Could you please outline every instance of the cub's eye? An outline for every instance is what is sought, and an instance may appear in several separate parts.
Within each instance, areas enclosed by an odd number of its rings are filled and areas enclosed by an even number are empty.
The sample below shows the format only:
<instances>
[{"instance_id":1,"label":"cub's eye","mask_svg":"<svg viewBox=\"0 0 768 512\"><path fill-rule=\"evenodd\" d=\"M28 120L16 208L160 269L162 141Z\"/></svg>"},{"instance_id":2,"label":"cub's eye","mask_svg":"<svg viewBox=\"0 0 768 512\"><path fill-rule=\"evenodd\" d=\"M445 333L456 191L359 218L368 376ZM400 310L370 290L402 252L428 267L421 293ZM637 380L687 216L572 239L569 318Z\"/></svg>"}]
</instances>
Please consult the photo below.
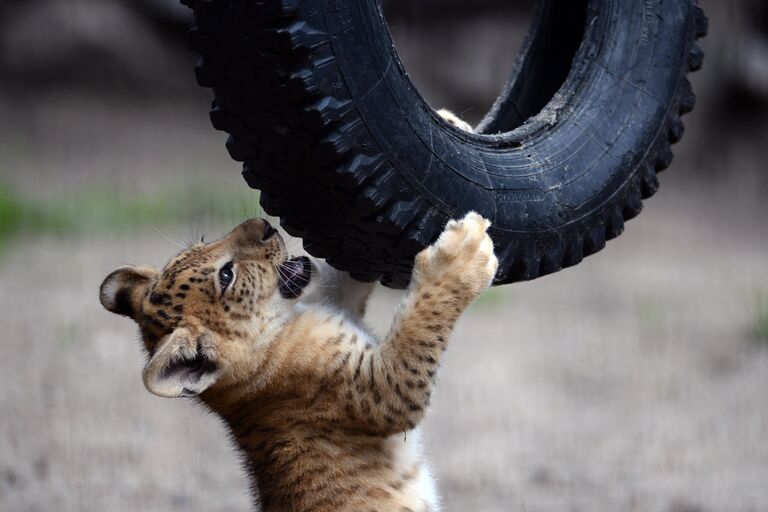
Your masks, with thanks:
<instances>
[{"instance_id":1,"label":"cub's eye","mask_svg":"<svg viewBox=\"0 0 768 512\"><path fill-rule=\"evenodd\" d=\"M222 293L224 292L234 279L233 262L230 261L221 268L219 272L219 279Z\"/></svg>"}]
</instances>

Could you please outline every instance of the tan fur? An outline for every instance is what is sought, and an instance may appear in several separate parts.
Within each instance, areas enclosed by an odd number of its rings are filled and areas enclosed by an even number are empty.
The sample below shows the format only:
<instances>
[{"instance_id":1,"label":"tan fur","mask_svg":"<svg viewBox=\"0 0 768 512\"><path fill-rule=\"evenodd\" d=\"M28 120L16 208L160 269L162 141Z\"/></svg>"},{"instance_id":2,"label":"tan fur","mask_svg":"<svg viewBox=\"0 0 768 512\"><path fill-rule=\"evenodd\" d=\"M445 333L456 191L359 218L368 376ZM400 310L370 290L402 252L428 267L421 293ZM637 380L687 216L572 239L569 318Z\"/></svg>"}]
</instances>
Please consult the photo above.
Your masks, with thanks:
<instances>
[{"instance_id":1,"label":"tan fur","mask_svg":"<svg viewBox=\"0 0 768 512\"><path fill-rule=\"evenodd\" d=\"M470 133L474 133L474 128L470 124L463 120L451 111L447 109L441 109L437 111L437 112L445 121L454 126L462 130L466 131Z\"/></svg>"},{"instance_id":2,"label":"tan fur","mask_svg":"<svg viewBox=\"0 0 768 512\"><path fill-rule=\"evenodd\" d=\"M428 476L420 453L406 449L405 434L418 426L428 406L440 360L455 321L472 300L489 286L498 265L487 233L488 222L472 212L460 221L451 221L436 243L417 255L411 282L387 338L379 342L364 328L360 319L370 286L347 283L349 293L336 293L336 300L323 300L329 284L311 285L299 300L284 299L278 292L278 266L287 256L279 235L262 242L265 226L262 220L248 220L219 241L186 249L161 271L125 266L109 275L102 286L101 300L108 310L131 317L139 324L149 360L143 374L148 390L163 396L195 396L224 419L247 460L246 466L264 511L380 511L417 512L437 509L436 501L423 487ZM219 268L233 260L236 279L222 294L218 281Z\"/></svg>"}]
</instances>

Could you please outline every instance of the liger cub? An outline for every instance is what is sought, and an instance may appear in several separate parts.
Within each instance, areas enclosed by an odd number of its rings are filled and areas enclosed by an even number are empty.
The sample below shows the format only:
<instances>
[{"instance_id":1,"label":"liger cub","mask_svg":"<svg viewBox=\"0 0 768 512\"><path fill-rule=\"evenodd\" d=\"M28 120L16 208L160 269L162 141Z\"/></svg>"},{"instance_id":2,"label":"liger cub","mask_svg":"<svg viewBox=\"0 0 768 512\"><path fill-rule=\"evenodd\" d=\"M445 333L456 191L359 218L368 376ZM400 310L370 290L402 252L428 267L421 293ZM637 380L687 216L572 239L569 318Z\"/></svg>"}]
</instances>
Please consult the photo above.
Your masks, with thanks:
<instances>
[{"instance_id":1,"label":"liger cub","mask_svg":"<svg viewBox=\"0 0 768 512\"><path fill-rule=\"evenodd\" d=\"M411 282L385 339L378 340L361 321L372 285L354 281L346 275L305 257L289 258L282 238L266 220L249 219L218 241L190 246L160 270L147 267L121 267L109 274L100 287L100 301L108 311L132 318L138 324L148 357L142 376L147 390L162 397L194 397L223 418L242 452L258 503L264 512L381 511L418 512L439 510L439 502L420 446L417 426L428 407L438 367L455 322L464 309L490 285L498 265L487 230L490 223L474 212L461 219L449 222L436 242L416 256Z\"/></svg>"}]
</instances>

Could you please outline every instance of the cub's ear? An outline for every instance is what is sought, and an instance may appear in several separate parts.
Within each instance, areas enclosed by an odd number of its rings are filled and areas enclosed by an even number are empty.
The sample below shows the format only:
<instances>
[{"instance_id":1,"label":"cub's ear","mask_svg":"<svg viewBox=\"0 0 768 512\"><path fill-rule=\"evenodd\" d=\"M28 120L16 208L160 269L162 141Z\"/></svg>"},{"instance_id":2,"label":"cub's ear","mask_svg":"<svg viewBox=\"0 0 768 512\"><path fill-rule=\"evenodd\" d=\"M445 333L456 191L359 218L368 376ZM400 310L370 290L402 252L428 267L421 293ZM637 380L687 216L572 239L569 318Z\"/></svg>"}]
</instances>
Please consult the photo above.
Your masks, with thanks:
<instances>
[{"instance_id":1,"label":"cub's ear","mask_svg":"<svg viewBox=\"0 0 768 512\"><path fill-rule=\"evenodd\" d=\"M156 395L169 398L180 397L191 397L200 394L217 381L223 369L223 363L217 356L213 333L206 331L202 333L194 332L187 328L181 327L175 330L163 340L148 362L143 372L143 378L146 389Z\"/></svg>"},{"instance_id":2,"label":"cub's ear","mask_svg":"<svg viewBox=\"0 0 768 512\"><path fill-rule=\"evenodd\" d=\"M157 274L156 270L144 267L125 266L115 270L106 277L100 287L100 301L104 308L113 313L134 318L140 310L140 304L150 280Z\"/></svg>"}]
</instances>

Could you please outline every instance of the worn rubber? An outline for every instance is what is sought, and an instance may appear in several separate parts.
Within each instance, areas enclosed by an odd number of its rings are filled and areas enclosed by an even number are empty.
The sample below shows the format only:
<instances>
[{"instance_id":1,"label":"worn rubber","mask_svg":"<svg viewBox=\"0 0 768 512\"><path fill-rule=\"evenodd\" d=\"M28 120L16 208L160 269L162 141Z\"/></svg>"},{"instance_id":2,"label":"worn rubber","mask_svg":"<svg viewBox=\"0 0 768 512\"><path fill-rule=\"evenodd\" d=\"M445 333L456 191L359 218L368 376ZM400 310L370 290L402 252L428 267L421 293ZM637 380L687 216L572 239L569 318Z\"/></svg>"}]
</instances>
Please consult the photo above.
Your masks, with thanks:
<instances>
[{"instance_id":1,"label":"worn rubber","mask_svg":"<svg viewBox=\"0 0 768 512\"><path fill-rule=\"evenodd\" d=\"M701 67L703 54L694 41L706 33L708 21L694 0L556 0L544 1L508 84L475 134L463 132L442 121L415 90L397 56L377 0L183 0L196 14L189 39L193 50L202 56L196 70L198 82L214 91L211 119L215 127L231 134L226 145L233 159L244 162L243 175L250 186L261 190L261 204L292 235L302 237L307 251L362 280L379 280L391 287L406 286L415 254L437 237L447 221L474 209L494 222L490 230L500 262L496 284L532 279L574 265L622 232L625 221L640 213L642 202L659 188L656 174L672 162L671 146L685 131L680 116L694 108L695 98L686 74Z\"/></svg>"}]
</instances>

